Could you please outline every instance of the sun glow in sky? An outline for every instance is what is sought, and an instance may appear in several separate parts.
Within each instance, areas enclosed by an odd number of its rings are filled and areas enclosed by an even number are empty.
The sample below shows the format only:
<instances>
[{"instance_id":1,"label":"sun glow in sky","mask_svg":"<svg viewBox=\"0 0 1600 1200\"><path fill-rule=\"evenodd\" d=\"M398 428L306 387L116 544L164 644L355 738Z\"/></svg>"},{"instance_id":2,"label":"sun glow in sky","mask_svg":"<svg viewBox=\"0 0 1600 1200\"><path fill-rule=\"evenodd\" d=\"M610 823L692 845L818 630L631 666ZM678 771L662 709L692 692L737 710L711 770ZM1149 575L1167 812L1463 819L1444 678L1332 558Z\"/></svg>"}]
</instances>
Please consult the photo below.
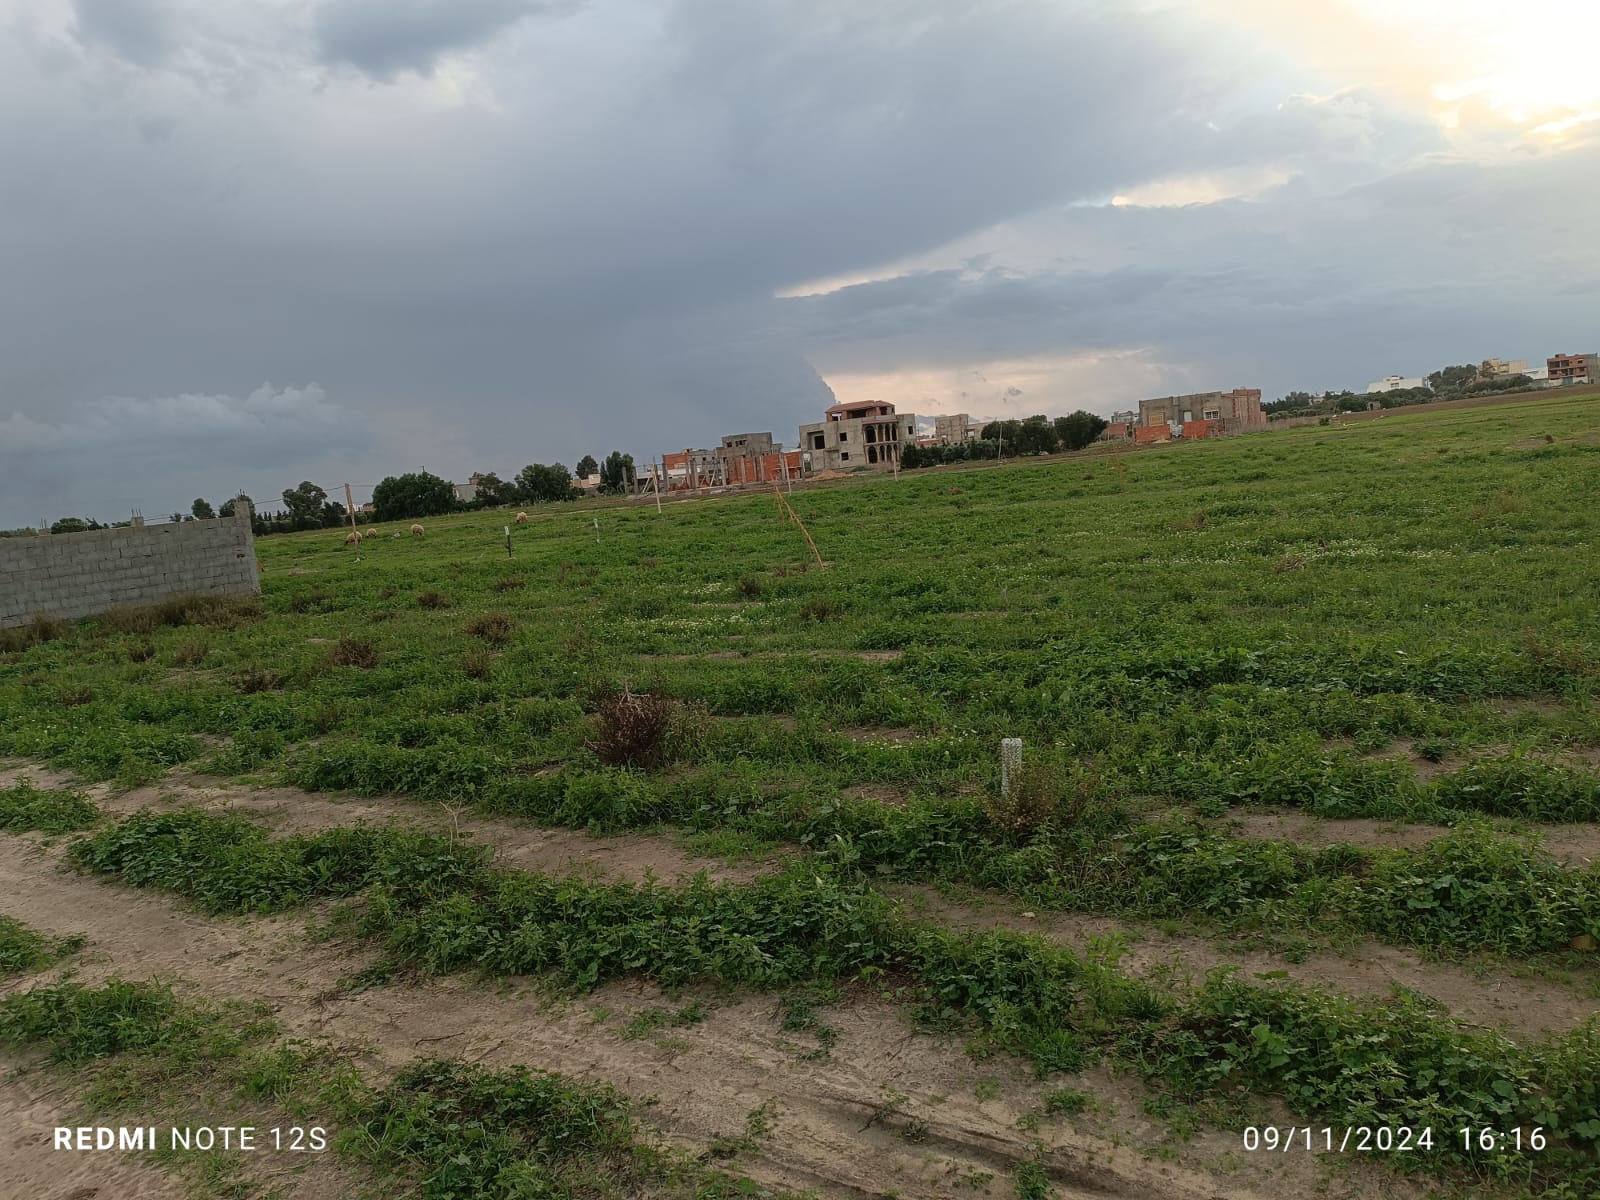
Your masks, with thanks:
<instances>
[{"instance_id":1,"label":"sun glow in sky","mask_svg":"<svg viewBox=\"0 0 1600 1200\"><path fill-rule=\"evenodd\" d=\"M1276 28L1296 41L1311 65L1342 72L1366 72L1373 82L1411 92L1423 91L1441 118L1465 103L1515 124L1556 123L1600 106L1600 73L1594 69L1594 49L1600 45L1600 5L1591 0L1327 0L1300 0L1287 4L1254 0L1216 0L1218 8Z\"/></svg>"}]
</instances>

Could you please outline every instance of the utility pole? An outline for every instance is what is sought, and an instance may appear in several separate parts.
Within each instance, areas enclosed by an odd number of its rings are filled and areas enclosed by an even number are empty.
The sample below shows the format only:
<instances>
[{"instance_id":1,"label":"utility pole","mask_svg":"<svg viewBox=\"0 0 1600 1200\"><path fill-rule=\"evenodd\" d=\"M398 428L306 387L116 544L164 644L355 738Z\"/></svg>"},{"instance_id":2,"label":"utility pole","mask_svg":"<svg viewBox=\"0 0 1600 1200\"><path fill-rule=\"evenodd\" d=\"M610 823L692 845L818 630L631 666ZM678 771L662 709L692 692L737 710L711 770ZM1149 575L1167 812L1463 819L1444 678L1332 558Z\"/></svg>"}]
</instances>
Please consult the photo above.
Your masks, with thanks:
<instances>
[{"instance_id":1,"label":"utility pole","mask_svg":"<svg viewBox=\"0 0 1600 1200\"><path fill-rule=\"evenodd\" d=\"M344 488L346 499L347 512L350 518L351 526L353 532L358 532L355 507L353 503L351 484L345 483Z\"/></svg>"}]
</instances>

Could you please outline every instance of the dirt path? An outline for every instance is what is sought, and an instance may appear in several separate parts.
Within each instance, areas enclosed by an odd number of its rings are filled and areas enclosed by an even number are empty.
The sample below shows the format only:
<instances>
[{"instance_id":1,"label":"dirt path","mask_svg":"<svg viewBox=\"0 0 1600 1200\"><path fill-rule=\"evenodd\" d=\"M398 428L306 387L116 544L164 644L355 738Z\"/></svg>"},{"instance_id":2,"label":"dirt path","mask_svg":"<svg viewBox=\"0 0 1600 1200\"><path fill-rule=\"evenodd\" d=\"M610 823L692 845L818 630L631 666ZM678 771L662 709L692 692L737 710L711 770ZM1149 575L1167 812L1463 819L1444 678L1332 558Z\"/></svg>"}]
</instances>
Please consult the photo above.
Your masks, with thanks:
<instances>
[{"instance_id":1,"label":"dirt path","mask_svg":"<svg viewBox=\"0 0 1600 1200\"><path fill-rule=\"evenodd\" d=\"M113 975L163 979L190 993L219 999L265 999L285 1033L359 1048L361 1066L377 1076L419 1056L447 1056L496 1065L519 1063L609 1082L649 1104L642 1116L673 1143L700 1152L718 1135L739 1135L747 1112L770 1100L778 1105L772 1135L736 1167L772 1187L814 1188L826 1196L958 1197L992 1183L999 1195L1013 1166L1043 1144L1053 1185L1061 1199L1119 1197L1170 1200L1243 1200L1313 1192L1337 1198L1420 1194L1378 1172L1341 1170L1326 1177L1311 1157L1238 1155L1234 1136L1214 1131L1171 1147L1172 1162L1149 1158L1140 1149L1164 1144L1165 1130L1142 1113L1137 1085L1102 1074L1078 1082L1104 1105L1100 1112L1074 1123L1047 1121L1031 1134L1017 1125L1046 1090L1015 1062L971 1062L948 1040L913 1035L897 1006L862 996L822 1014L840 1033L827 1058L807 1058L813 1039L780 1031L770 997L707 998L705 1021L641 1038L627 1037L627 1019L645 1009L678 1004L638 981L618 981L576 1001L555 1002L526 980L482 982L460 977L343 994L337 983L372 957L363 946L305 941L300 916L207 921L165 896L62 871L60 848L31 837L0 837L0 910L54 936L87 931L92 941L70 967L87 984ZM42 1130L61 1119L55 1102L36 1102L4 1114L20 1134L15 1178L49 1180L53 1165Z\"/></svg>"},{"instance_id":2,"label":"dirt path","mask_svg":"<svg viewBox=\"0 0 1600 1200\"><path fill-rule=\"evenodd\" d=\"M1434 998L1461 1022L1499 1029L1518 1040L1535 1039L1544 1033L1568 1031L1600 1011L1600 1003L1586 996L1584 986L1545 978L1513 976L1499 963L1481 974L1466 967L1428 960L1407 949L1365 941L1343 952L1315 954L1301 962L1289 963L1280 954L1223 945L1197 937L1169 936L1151 928L1089 915L1030 910L1009 896L997 895L952 900L929 888L901 886L887 889L907 902L909 909L953 928L982 929L1002 928L1038 934L1078 949L1092 938L1133 934L1119 962L1131 974L1146 976L1171 969L1197 982L1213 967L1236 966L1244 980L1266 986L1289 984L1311 986L1350 996L1389 997L1398 984Z\"/></svg>"},{"instance_id":3,"label":"dirt path","mask_svg":"<svg viewBox=\"0 0 1600 1200\"><path fill-rule=\"evenodd\" d=\"M1149 923L1083 914L1042 911L1025 918L1026 905L1000 893L968 893L955 900L925 886L888 889L918 912L955 928L1004 928L1040 934L1081 950L1090 938L1121 934L1129 940L1122 964L1134 974L1147 975L1171 969L1197 980L1214 967L1236 965L1247 980L1315 986L1346 995L1389 997L1397 984L1439 1000L1457 1019L1524 1038L1570 1029L1600 1010L1584 981L1515 974L1496 962L1490 970L1433 961L1407 949L1367 940L1339 953L1319 953L1297 964L1267 950L1252 950L1198 937L1170 937ZM101 807L121 815L146 807L189 805L245 813L279 832L307 832L364 822L382 824L398 821L448 834L455 819L441 807L394 797L350 798L277 787L254 789L223 779L175 773L162 783L116 795L108 785L90 785L85 789ZM602 837L507 819L462 816L456 825L460 832L495 848L497 863L514 868L638 881L649 872L666 881L681 880L703 870L720 879L748 880L771 868L690 856L669 836L628 834ZM17 778L32 778L38 786L68 786L73 778L53 769L13 763L0 766L0 787ZM1321 819L1290 812L1249 814L1289 822L1304 820L1314 829ZM1370 824L1374 838L1380 835L1379 822L1319 822L1324 825ZM1427 826L1398 826L1402 832L1435 829Z\"/></svg>"},{"instance_id":4,"label":"dirt path","mask_svg":"<svg viewBox=\"0 0 1600 1200\"><path fill-rule=\"evenodd\" d=\"M1342 843L1373 849L1395 847L1418 848L1452 831L1447 826L1395 822L1363 818L1327 819L1293 809L1254 808L1235 810L1217 822L1219 827L1238 837L1292 841L1300 845L1318 847ZM1582 868L1600 860L1600 824L1550 824L1537 826L1536 831L1544 850L1569 867Z\"/></svg>"},{"instance_id":5,"label":"dirt path","mask_svg":"<svg viewBox=\"0 0 1600 1200\"><path fill-rule=\"evenodd\" d=\"M33 1073L0 1080L0 1197L36 1200L187 1200L189 1193L178 1179L156 1165L131 1154L50 1150L52 1131L56 1125L76 1125L76 1105L70 1084L55 1075Z\"/></svg>"},{"instance_id":6,"label":"dirt path","mask_svg":"<svg viewBox=\"0 0 1600 1200\"><path fill-rule=\"evenodd\" d=\"M672 837L634 834L594 836L578 830L543 827L513 818L479 817L397 797L360 798L308 792L288 787L253 788L228 780L175 771L158 784L118 793L108 784L81 784L66 772L13 761L0 764L0 787L27 778L40 787L79 786L100 808L120 816L145 808L188 806L246 814L279 833L302 833L363 823L381 825L395 822L445 835L454 832L493 848L498 865L555 874L572 872L638 880L649 870L665 882L684 880L703 870L720 879L743 881L755 878L769 868L694 856L685 852Z\"/></svg>"}]
</instances>

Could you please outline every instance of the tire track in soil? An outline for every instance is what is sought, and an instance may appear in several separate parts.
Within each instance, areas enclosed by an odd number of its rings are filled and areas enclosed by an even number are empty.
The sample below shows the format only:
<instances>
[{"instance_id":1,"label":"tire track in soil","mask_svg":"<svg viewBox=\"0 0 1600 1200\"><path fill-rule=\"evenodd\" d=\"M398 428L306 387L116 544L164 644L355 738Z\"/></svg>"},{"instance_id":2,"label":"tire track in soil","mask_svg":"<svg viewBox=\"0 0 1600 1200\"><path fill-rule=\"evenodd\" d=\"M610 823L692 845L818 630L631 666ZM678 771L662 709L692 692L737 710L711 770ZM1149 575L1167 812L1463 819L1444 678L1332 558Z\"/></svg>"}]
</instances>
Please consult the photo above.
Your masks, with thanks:
<instances>
[{"instance_id":1,"label":"tire track in soil","mask_svg":"<svg viewBox=\"0 0 1600 1200\"><path fill-rule=\"evenodd\" d=\"M1164 1129L1140 1112L1140 1086L1100 1071L1080 1083L1110 1107L1109 1113L1075 1125L1046 1123L1029 1135L1016 1126L1046 1091L1017 1062L974 1064L949 1040L912 1034L898 1006L863 995L823 1013L840 1033L828 1059L807 1061L810 1038L792 1039L778 1028L772 997L750 996L726 1005L709 996L707 1020L652 1040L624 1038L614 1025L645 1008L674 1003L640 980L615 981L578 1000L554 1001L531 980L476 981L460 976L341 993L337 982L376 957L368 946L306 941L305 915L211 920L187 910L175 899L60 869L61 847L29 835L0 838L0 910L52 936L85 931L92 941L75 960L5 989L28 987L69 969L86 985L114 976L167 981L192 996L267 1002L286 1036L321 1039L352 1050L368 1078L381 1078L413 1058L441 1056L499 1066L519 1064L612 1084L643 1102L640 1118L674 1144L700 1154L718 1135L739 1135L747 1112L771 1098L779 1105L771 1137L732 1166L769 1187L817 1189L822 1196L950 1198L972 1195L973 1181L989 1176L996 1187L1038 1139L1048 1150L1047 1170L1061 1200L1265 1200L1313 1191L1332 1198L1417 1197L1422 1192L1363 1165L1325 1175L1311 1156L1238 1156L1235 1136L1212 1130L1175 1147L1176 1161L1147 1160L1134 1146L1162 1141ZM43 1126L61 1119L36 1105L16 1111L21 1144L12 1164L18 1179L50 1180L57 1169ZM976 1100L975 1081L1001 1075L999 1096ZM922 1141L901 1136L912 1117L926 1124ZM1206 1165L1244 1160L1223 1173Z\"/></svg>"}]
</instances>

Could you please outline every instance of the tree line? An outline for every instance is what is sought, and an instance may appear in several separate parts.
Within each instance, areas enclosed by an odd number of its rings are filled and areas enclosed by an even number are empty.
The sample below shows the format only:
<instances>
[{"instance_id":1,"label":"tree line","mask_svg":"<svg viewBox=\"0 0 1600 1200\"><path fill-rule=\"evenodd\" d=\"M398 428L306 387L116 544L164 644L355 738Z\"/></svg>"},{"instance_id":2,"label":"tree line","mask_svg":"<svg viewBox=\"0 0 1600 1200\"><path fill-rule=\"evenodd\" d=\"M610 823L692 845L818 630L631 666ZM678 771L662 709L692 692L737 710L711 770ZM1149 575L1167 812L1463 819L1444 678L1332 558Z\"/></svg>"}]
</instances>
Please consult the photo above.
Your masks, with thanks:
<instances>
[{"instance_id":1,"label":"tree line","mask_svg":"<svg viewBox=\"0 0 1600 1200\"><path fill-rule=\"evenodd\" d=\"M1004 455L1029 456L1079 450L1093 443L1108 427L1105 418L1080 410L1068 415L1051 419L1041 415L1019 420L994 421L984 426L979 439L947 445L904 447L901 452L901 468L910 469L967 461L998 458Z\"/></svg>"},{"instance_id":2,"label":"tree line","mask_svg":"<svg viewBox=\"0 0 1600 1200\"><path fill-rule=\"evenodd\" d=\"M453 483L425 470L385 477L373 488L373 513L357 513L358 520L411 520L454 512L513 505L523 506L574 500L586 495L576 480L599 475L599 494L623 494L633 485L635 468L632 455L613 450L602 462L587 454L577 462L575 474L561 464L528 464L507 482L491 472L477 474L477 492L473 501L457 501ZM344 504L330 499L325 489L307 480L281 493L282 507L269 512L246 494L227 499L214 506L203 498L195 498L188 512L174 511L169 518L174 522L233 517L240 499L251 504L253 530L258 536L348 525L351 515ZM131 520L106 525L89 517L63 517L50 525L51 534L130 526ZM0 537L37 535L34 529L0 530Z\"/></svg>"},{"instance_id":3,"label":"tree line","mask_svg":"<svg viewBox=\"0 0 1600 1200\"><path fill-rule=\"evenodd\" d=\"M1527 390L1534 386L1534 381L1525 374L1497 375L1493 363L1487 361L1478 365L1466 364L1442 367L1426 376L1422 386L1374 393L1355 393L1348 390L1326 391L1319 396L1305 391L1292 391L1280 399L1261 405L1271 420L1365 410L1370 402L1376 402L1386 409L1491 394Z\"/></svg>"}]
</instances>

